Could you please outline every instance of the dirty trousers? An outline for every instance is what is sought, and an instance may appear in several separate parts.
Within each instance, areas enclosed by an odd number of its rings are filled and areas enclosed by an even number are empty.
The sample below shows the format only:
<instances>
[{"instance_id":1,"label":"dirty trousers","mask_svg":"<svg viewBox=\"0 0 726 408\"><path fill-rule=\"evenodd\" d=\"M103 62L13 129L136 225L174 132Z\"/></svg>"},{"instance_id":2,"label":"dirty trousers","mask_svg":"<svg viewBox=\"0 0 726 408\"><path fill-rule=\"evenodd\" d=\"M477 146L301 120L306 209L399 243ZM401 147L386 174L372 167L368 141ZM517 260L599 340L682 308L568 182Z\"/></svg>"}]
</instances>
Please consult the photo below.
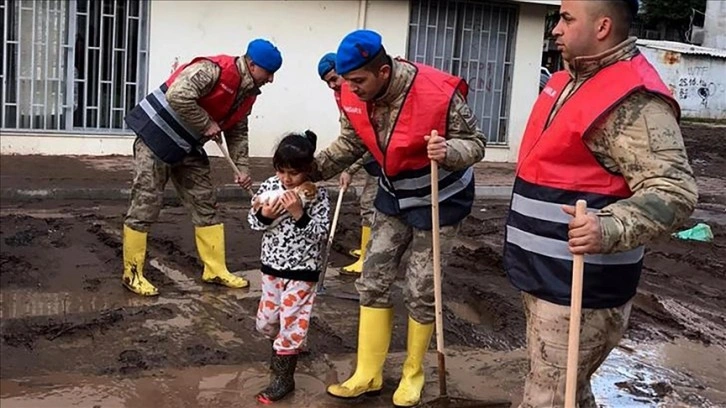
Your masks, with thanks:
<instances>
[{"instance_id":1,"label":"dirty trousers","mask_svg":"<svg viewBox=\"0 0 726 408\"><path fill-rule=\"evenodd\" d=\"M365 182L359 201L361 216L361 222L363 227L370 227L372 224L374 209L373 205L378 189L378 178L373 176L365 172Z\"/></svg>"},{"instance_id":2,"label":"dirty trousers","mask_svg":"<svg viewBox=\"0 0 726 408\"><path fill-rule=\"evenodd\" d=\"M275 277L262 273L261 288L262 293L256 317L256 327L259 332L273 341L273 349L279 354L296 354L302 347L307 336L313 304L316 296L315 283Z\"/></svg>"},{"instance_id":3,"label":"dirty trousers","mask_svg":"<svg viewBox=\"0 0 726 408\"><path fill-rule=\"evenodd\" d=\"M197 155L188 155L179 163L172 166L167 164L156 158L153 153L141 138L137 138L134 144L134 177L132 187L130 205L125 220L125 224L135 230L143 232L148 232L151 226L158 218L163 202L163 193L167 183L171 178L180 200L191 214L193 225L198 226L207 226L214 225L219 223L216 212L216 195L210 177L210 167L208 158Z\"/></svg>"},{"instance_id":4,"label":"dirty trousers","mask_svg":"<svg viewBox=\"0 0 726 408\"><path fill-rule=\"evenodd\" d=\"M356 280L355 285L360 295L360 306L383 308L392 307L391 288L396 278L400 263L405 251L410 248L410 255L405 267L404 300L410 316L420 324L432 324L435 318L434 303L432 232L421 230L404 223L400 217L385 215L375 209L371 231L371 237L368 244L361 277ZM442 263L452 248L459 225L451 226L440 227L440 239Z\"/></svg>"},{"instance_id":5,"label":"dirty trousers","mask_svg":"<svg viewBox=\"0 0 726 408\"><path fill-rule=\"evenodd\" d=\"M524 308L527 322L527 342L530 365L530 370L526 377L523 400L520 408L564 407L570 308L545 301L525 293L523 297ZM591 375L596 371L612 350L619 342L625 332L632 306L632 300L622 306L608 309L582 309L577 386L577 403L579 408L598 408L590 386Z\"/></svg>"}]
</instances>

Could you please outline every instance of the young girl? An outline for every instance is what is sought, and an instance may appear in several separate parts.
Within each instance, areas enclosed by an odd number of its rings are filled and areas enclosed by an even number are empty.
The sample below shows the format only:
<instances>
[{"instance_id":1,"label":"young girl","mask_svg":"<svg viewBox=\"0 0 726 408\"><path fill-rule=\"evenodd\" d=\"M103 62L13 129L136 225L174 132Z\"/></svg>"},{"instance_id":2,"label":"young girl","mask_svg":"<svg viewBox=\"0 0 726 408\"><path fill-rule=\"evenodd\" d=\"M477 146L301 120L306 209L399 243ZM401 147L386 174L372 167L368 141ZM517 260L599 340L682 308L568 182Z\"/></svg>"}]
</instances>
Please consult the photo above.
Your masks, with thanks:
<instances>
[{"instance_id":1,"label":"young girl","mask_svg":"<svg viewBox=\"0 0 726 408\"><path fill-rule=\"evenodd\" d=\"M322 268L322 254L329 227L329 214L330 208L328 192L319 186L314 196L309 197L305 206L299 194L302 183L309 184L308 175L314 170L314 154L317 136L309 130L303 134L289 134L280 141L272 160L277 174L263 182L253 202L248 218L252 229L264 231L261 248L262 294L257 314L256 325L258 331L273 341L271 364L271 380L269 385L257 395L258 401L266 404L283 398L295 388L294 373L297 362L297 355L306 338L311 316L311 311L315 296L315 286ZM263 200L257 199L262 196L275 197L266 192L282 189L286 191L280 196Z\"/></svg>"}]
</instances>

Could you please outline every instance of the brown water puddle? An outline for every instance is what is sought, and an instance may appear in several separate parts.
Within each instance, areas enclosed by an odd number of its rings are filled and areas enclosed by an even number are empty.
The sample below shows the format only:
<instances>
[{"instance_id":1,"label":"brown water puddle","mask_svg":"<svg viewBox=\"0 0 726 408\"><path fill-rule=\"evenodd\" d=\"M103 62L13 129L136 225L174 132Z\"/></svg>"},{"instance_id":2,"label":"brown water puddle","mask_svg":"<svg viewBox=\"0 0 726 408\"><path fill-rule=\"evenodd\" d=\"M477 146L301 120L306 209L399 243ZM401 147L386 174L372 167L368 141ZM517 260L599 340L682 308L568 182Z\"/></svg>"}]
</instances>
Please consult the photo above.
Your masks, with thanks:
<instances>
[{"instance_id":1,"label":"brown water puddle","mask_svg":"<svg viewBox=\"0 0 726 408\"><path fill-rule=\"evenodd\" d=\"M137 378L71 375L56 373L41 377L0 381L0 403L3 408L51 408L77 406L100 408L185 407L226 408L232 406L255 406L254 395L267 384L267 373L263 363L251 363L246 366L210 366L177 370L160 370ZM711 407L726 406L726 349L715 346L708 347L684 340L647 345L626 342L613 353L593 379L593 389L600 405L610 407ZM523 377L527 368L524 349L510 352L488 352L476 350L452 350L447 359L449 372L448 383L451 394L486 401L510 399L515 407L519 402ZM296 376L297 389L289 398L275 405L279 407L390 407L391 392L395 387L404 356L402 352L390 355L386 367L385 392L379 397L351 402L340 402L325 394L325 384L344 378L352 371L352 356L326 356L325 361L302 361ZM430 401L437 396L434 353L429 353L427 364L427 382L424 398Z\"/></svg>"}]
</instances>

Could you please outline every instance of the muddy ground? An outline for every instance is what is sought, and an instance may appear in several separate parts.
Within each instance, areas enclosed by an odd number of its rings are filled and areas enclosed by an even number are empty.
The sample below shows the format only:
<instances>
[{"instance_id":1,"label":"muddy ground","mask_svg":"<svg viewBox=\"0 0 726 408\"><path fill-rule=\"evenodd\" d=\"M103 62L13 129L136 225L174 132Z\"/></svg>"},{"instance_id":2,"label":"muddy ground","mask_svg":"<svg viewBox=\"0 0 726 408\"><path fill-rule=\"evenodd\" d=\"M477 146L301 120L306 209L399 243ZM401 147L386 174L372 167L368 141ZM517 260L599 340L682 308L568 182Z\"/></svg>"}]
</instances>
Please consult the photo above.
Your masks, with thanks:
<instances>
[{"instance_id":1,"label":"muddy ground","mask_svg":"<svg viewBox=\"0 0 726 408\"><path fill-rule=\"evenodd\" d=\"M121 288L121 229L126 202L61 201L1 202L0 213L0 400L3 407L200 407L255 406L252 396L265 384L269 344L253 330L258 297L259 234L248 228L244 203L220 202L221 217L225 224L229 267L252 280L252 289L232 290L203 284L190 220L179 203L169 203L151 233L145 275L160 288L161 296L152 300L135 296ZM648 247L644 271L627 337L594 378L595 392L602 406L726 406L726 206L726 150L722 130L699 126L684 128L690 156L702 189L700 206L688 226L702 220L710 224L716 237L712 243L686 242L666 236ZM449 388L453 394L488 401L507 400L517 404L527 368L524 319L519 295L508 282L500 264L506 202L481 200L464 223L459 241L445 269L445 337L448 348ZM347 298L356 293L351 278L336 274L336 268L353 261L346 253L359 242L359 227L355 201L346 200L336 236L327 283L328 293L318 298L306 353L298 366L298 391L280 407L389 407L405 350L405 308L397 295L395 327L382 396L371 400L337 402L324 395L324 385L347 376L352 371L357 334L357 303ZM435 355L429 354L426 400L436 397Z\"/></svg>"}]
</instances>

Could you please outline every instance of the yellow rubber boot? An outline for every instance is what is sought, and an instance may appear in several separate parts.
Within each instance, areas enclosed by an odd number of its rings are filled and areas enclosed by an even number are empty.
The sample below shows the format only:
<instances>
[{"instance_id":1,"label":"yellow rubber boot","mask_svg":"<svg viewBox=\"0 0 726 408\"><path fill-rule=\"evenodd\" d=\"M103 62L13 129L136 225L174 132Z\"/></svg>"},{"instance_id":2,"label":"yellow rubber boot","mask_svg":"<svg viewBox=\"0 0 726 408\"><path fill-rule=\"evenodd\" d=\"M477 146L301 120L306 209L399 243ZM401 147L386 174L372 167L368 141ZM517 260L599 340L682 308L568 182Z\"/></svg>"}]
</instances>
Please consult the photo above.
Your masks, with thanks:
<instances>
[{"instance_id":1,"label":"yellow rubber boot","mask_svg":"<svg viewBox=\"0 0 726 408\"><path fill-rule=\"evenodd\" d=\"M135 293L144 296L153 296L158 295L158 291L143 275L143 269L145 260L147 239L147 233L138 231L124 225L123 232L123 257L124 265L122 282L126 288Z\"/></svg>"},{"instance_id":2,"label":"yellow rubber boot","mask_svg":"<svg viewBox=\"0 0 726 408\"><path fill-rule=\"evenodd\" d=\"M363 263L366 253L366 247L370 239L371 228L367 226L362 226L361 237L360 257L356 262L341 269L341 273L346 274L361 274L363 267Z\"/></svg>"},{"instance_id":3,"label":"yellow rubber boot","mask_svg":"<svg viewBox=\"0 0 726 408\"><path fill-rule=\"evenodd\" d=\"M199 255L204 265L202 280L207 283L213 283L223 285L232 288L243 288L249 286L249 282L243 278L234 275L229 272L226 265L225 256L225 251L224 228L222 223L210 226L202 227L196 227L195 232L196 244Z\"/></svg>"},{"instance_id":4,"label":"yellow rubber boot","mask_svg":"<svg viewBox=\"0 0 726 408\"><path fill-rule=\"evenodd\" d=\"M383 366L387 355L392 333L393 313L393 308L380 308L360 307L357 361L356 369L353 375L346 381L341 384L330 385L327 389L327 393L335 397L348 399L358 397L362 395L378 395L383 386Z\"/></svg>"},{"instance_id":5,"label":"yellow rubber boot","mask_svg":"<svg viewBox=\"0 0 726 408\"><path fill-rule=\"evenodd\" d=\"M412 407L418 405L421 400L421 395L425 381L423 367L424 358L428 349L434 328L434 324L421 324L413 320L409 315L408 326L407 349L407 357L403 366L402 375L399 385L393 396L393 404L397 407Z\"/></svg>"}]
</instances>

